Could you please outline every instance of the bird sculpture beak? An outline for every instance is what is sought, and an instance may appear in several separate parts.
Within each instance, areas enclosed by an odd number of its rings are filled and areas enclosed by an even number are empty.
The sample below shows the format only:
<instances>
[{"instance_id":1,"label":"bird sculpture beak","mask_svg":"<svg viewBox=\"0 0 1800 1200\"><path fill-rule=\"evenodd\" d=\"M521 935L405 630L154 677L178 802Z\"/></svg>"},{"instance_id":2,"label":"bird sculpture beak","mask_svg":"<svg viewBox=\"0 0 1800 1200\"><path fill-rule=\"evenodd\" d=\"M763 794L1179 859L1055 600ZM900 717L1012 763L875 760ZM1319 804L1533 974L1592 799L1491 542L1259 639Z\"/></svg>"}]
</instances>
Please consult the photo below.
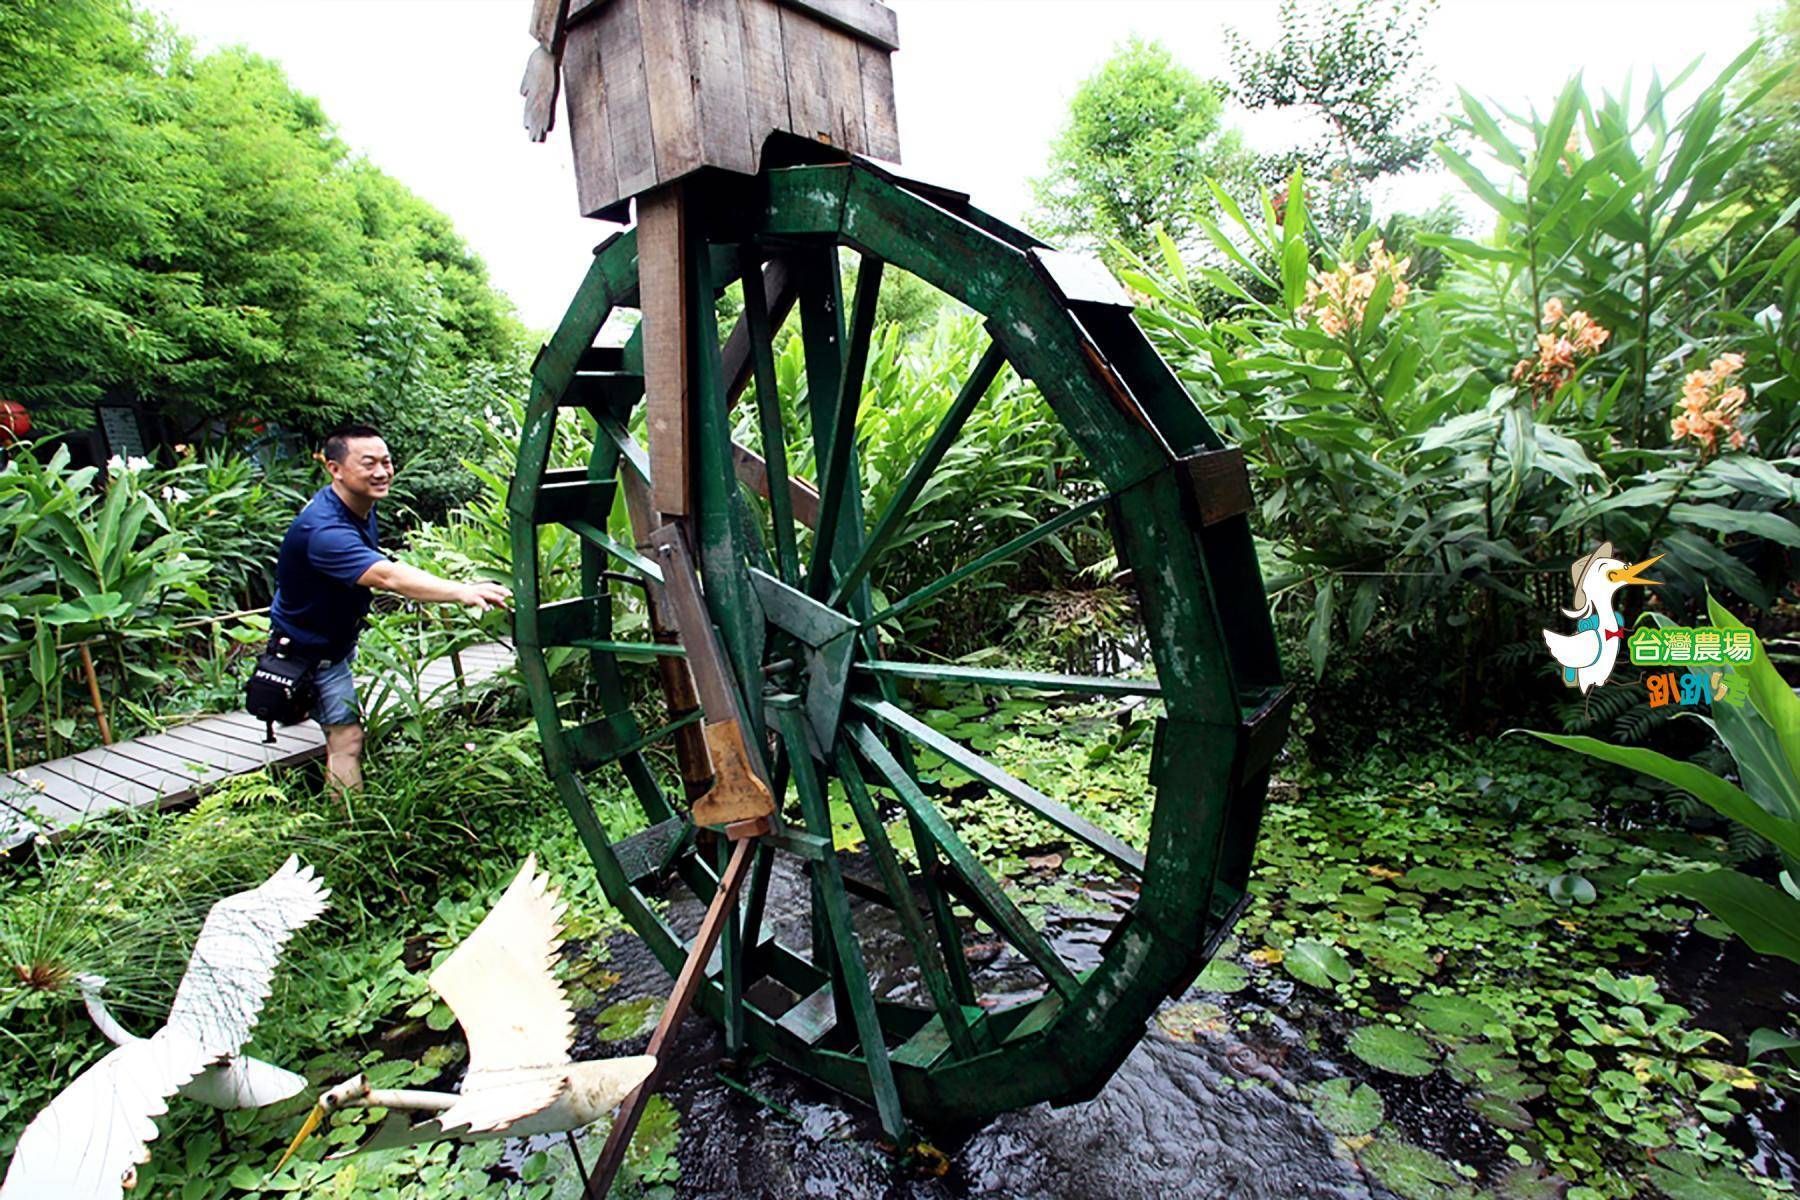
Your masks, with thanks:
<instances>
[{"instance_id":1,"label":"bird sculpture beak","mask_svg":"<svg viewBox=\"0 0 1800 1200\"><path fill-rule=\"evenodd\" d=\"M1647 586L1659 586L1661 581L1651 579L1641 578L1639 574L1661 559L1665 555L1658 555L1649 559L1638 562L1626 568L1614 570L1607 573L1609 580L1618 585L1637 584Z\"/></svg>"},{"instance_id":2,"label":"bird sculpture beak","mask_svg":"<svg viewBox=\"0 0 1800 1200\"><path fill-rule=\"evenodd\" d=\"M319 1127L326 1115L326 1111L323 1100L313 1106L298 1132L271 1173L276 1174L296 1152L300 1147Z\"/></svg>"}]
</instances>

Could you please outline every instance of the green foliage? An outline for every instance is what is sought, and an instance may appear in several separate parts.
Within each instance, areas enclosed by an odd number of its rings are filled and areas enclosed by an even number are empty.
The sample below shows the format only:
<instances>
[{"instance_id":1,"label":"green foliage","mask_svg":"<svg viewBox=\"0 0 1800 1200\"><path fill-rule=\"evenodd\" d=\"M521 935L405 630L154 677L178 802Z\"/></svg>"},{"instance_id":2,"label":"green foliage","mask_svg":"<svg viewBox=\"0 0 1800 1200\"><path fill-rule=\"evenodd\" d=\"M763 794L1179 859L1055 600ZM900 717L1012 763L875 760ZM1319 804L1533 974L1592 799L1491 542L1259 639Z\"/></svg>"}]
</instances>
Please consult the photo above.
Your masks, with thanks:
<instances>
[{"instance_id":1,"label":"green foliage","mask_svg":"<svg viewBox=\"0 0 1800 1200\"><path fill-rule=\"evenodd\" d=\"M1766 607L1792 576L1786 549L1800 544L1795 460L1784 457L1800 413L1800 383L1793 377L1800 257L1757 240L1787 218L1715 189L1747 144L1722 123L1741 103L1726 99L1740 62L1719 75L1683 113L1665 113L1663 87L1652 84L1641 115L1617 98L1595 105L1572 83L1549 116L1517 123L1522 142L1474 99L1465 98L1465 123L1511 181L1496 185L1453 149L1444 158L1500 220L1490 241L1419 232L1413 240L1445 258L1441 288L1424 291L1368 228L1331 251L1318 249L1300 187L1289 186L1281 213L1267 201L1249 212L1215 192L1224 220L1201 224L1226 268L1186 265L1171 243L1125 278L1151 302L1139 315L1261 477L1260 529L1273 544L1264 563L1272 597L1321 672L1333 646L1428 631L1432 647L1491 687L1512 678L1488 650L1534 639L1546 613L1563 603L1567 564L1601 538L1667 555L1668 599L1692 606L1709 587ZM1744 451L1671 443L1668 419L1681 399L1685 372L1742 354ZM1592 353L1573 355L1547 392L1518 383L1522 355L1535 371L1540 333L1554 345L1578 310L1612 332ZM1745 255L1726 258L1717 250L1734 236L1751 238ZM1237 305L1225 320L1210 317L1221 293ZM1568 148L1578 128L1588 151Z\"/></svg>"},{"instance_id":2,"label":"green foliage","mask_svg":"<svg viewBox=\"0 0 1800 1200\"><path fill-rule=\"evenodd\" d=\"M1649 893L1681 896L1700 903L1755 950L1800 963L1800 859L1800 699L1782 679L1760 644L1749 665L1750 702L1741 708L1720 704L1709 723L1731 753L1744 788L1698 766L1644 748L1615 746L1589 738L1535 733L1546 741L1643 774L1682 789L1774 847L1784 866L1781 889L1730 868L1644 873L1634 885ZM1743 624L1709 596L1712 625L1722 628L1743 628Z\"/></svg>"},{"instance_id":3,"label":"green foliage","mask_svg":"<svg viewBox=\"0 0 1800 1200\"><path fill-rule=\"evenodd\" d=\"M1117 244L1138 252L1148 251L1157 227L1183 245L1196 234L1195 217L1206 207L1206 178L1233 179L1246 176L1250 161L1239 133L1224 126L1222 89L1180 66L1162 43L1132 38L1076 89L1068 120L1052 146L1047 175L1035 181L1039 232L1051 240L1095 247L1109 257Z\"/></svg>"},{"instance_id":4,"label":"green foliage","mask_svg":"<svg viewBox=\"0 0 1800 1200\"><path fill-rule=\"evenodd\" d=\"M198 58L186 42L120 0L24 1L0 17L0 329L0 395L31 405L40 428L52 431L90 424L82 408L111 388L125 385L169 403L191 425L222 416L319 432L348 419L385 418L406 434L400 451L430 464L443 407L466 400L497 370L516 386L521 365L520 334L506 304L444 218L376 169L352 159L316 102L293 91L277 65L235 49ZM430 501L441 505L457 488L441 483ZM435 456L455 466L454 447Z\"/></svg>"},{"instance_id":5,"label":"green foliage","mask_svg":"<svg viewBox=\"0 0 1800 1200\"><path fill-rule=\"evenodd\" d=\"M1329 228L1341 231L1368 220L1367 181L1423 167L1439 134L1433 118L1420 115L1432 99L1433 81L1420 38L1436 0L1337 0L1303 5L1296 0L1282 0L1276 44L1256 50L1235 30L1227 29L1235 98L1247 108L1297 110L1324 127L1312 140L1293 151L1263 158L1259 172L1265 180L1283 179L1299 171L1323 181Z\"/></svg>"}]
</instances>

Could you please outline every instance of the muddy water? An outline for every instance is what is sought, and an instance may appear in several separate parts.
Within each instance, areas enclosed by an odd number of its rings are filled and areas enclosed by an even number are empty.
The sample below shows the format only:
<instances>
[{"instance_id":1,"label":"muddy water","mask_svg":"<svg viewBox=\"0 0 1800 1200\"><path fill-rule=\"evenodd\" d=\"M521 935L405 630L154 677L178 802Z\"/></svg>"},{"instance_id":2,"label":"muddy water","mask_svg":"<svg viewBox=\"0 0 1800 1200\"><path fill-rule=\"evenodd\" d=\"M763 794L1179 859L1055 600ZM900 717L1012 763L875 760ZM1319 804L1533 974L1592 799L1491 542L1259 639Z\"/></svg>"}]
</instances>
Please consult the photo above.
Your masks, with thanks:
<instances>
[{"instance_id":1,"label":"muddy water","mask_svg":"<svg viewBox=\"0 0 1800 1200\"><path fill-rule=\"evenodd\" d=\"M1347 1200L1391 1195L1370 1182L1313 1115L1297 1086L1332 1070L1305 1057L1297 1030L1264 1030L1254 1045L1238 1039L1225 1021L1184 1024L1178 1041L1156 1023L1098 1098L1059 1110L1043 1105L1001 1116L973 1130L932 1132L949 1163L941 1177L901 1170L879 1146L880 1130L868 1110L772 1062L753 1063L731 1074L738 1087L724 1082L723 1043L712 1023L697 1017L686 1024L673 1047L663 1091L682 1114L678 1195L700 1197L992 1197L1241 1198L1245 1200ZM860 904L856 916L878 992L901 1000L916 984L904 944L884 910ZM1076 969L1090 965L1123 898L1098 890L1081 897L1080 912L1054 914L1048 927L1064 956ZM969 932L965 950L987 997L1019 997L1032 988L1037 978L1007 948ZM668 979L635 937L612 941L607 968L622 977L602 1003L667 992ZM807 944L803 880L778 872L768 905L782 939L799 950ZM585 1027L577 1057L635 1051L644 1040L601 1046ZM670 920L685 931L698 923L699 905L685 897L672 902ZM1305 1060L1304 1077L1287 1066Z\"/></svg>"}]
</instances>

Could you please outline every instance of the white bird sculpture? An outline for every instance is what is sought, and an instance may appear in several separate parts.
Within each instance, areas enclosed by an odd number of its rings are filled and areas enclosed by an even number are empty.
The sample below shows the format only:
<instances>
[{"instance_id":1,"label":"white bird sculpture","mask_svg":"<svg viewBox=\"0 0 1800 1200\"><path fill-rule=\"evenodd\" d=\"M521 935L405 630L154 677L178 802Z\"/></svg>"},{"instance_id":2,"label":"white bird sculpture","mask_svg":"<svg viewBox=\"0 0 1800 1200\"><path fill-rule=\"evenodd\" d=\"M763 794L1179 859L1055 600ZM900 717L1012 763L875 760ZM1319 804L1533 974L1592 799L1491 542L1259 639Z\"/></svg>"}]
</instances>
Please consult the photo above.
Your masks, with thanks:
<instances>
[{"instance_id":1,"label":"white bird sculpture","mask_svg":"<svg viewBox=\"0 0 1800 1200\"><path fill-rule=\"evenodd\" d=\"M565 907L529 855L513 883L473 933L431 976L428 983L454 1011L469 1043L469 1065L459 1093L370 1088L361 1074L325 1092L278 1164L277 1171L330 1113L344 1107L380 1107L396 1111L356 1153L451 1138L463 1141L574 1131L608 1114L651 1074L657 1060L646 1055L574 1063L568 1055L575 1031L573 1012L552 967L561 945L559 918ZM406 1112L435 1114L415 1123Z\"/></svg>"},{"instance_id":2,"label":"white bird sculpture","mask_svg":"<svg viewBox=\"0 0 1800 1200\"><path fill-rule=\"evenodd\" d=\"M304 1091L309 1084L305 1077L250 1056L237 1055L222 1064L208 1067L191 1081L178 1089L182 1096L219 1109L234 1109L263 1107L281 1102ZM103 977L83 974L75 979L90 1017L101 1033L118 1046L141 1040L121 1026L106 1007L101 992L107 982Z\"/></svg>"},{"instance_id":3,"label":"white bird sculpture","mask_svg":"<svg viewBox=\"0 0 1800 1200\"><path fill-rule=\"evenodd\" d=\"M1661 555L1629 565L1613 556L1612 543L1603 541L1593 552L1575 562L1570 571L1575 586L1574 607L1563 610L1566 616L1577 619L1575 634L1567 635L1545 630L1541 631L1552 655L1562 667L1564 683L1585 693L1609 679L1626 636L1611 605L1617 589L1632 584L1656 587L1661 581L1642 578L1640 573L1661 559Z\"/></svg>"},{"instance_id":4,"label":"white bird sculpture","mask_svg":"<svg viewBox=\"0 0 1800 1200\"><path fill-rule=\"evenodd\" d=\"M213 1104L225 1099L254 1102L256 1096L288 1087L288 1072L238 1056L257 1021L283 948L294 933L323 912L329 891L292 856L266 883L216 902L206 918L164 1027L147 1039L134 1038L122 1031L92 996L88 1010L117 1047L75 1079L33 1119L21 1135L0 1192L0 1200L119 1200L125 1187L134 1186L137 1166L149 1159L148 1143L159 1134L153 1119L167 1111L168 1097L197 1086L197 1097Z\"/></svg>"}]
</instances>

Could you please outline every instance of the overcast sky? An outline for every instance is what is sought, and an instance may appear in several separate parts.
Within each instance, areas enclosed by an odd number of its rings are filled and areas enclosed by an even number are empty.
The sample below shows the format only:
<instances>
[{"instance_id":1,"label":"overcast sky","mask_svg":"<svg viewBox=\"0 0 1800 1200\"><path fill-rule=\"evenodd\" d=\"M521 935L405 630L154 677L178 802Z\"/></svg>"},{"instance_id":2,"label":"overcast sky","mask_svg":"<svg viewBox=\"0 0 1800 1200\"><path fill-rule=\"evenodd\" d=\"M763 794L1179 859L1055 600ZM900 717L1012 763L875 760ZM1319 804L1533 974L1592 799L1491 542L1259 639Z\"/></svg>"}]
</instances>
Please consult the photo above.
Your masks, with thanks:
<instances>
[{"instance_id":1,"label":"overcast sky","mask_svg":"<svg viewBox=\"0 0 1800 1200\"><path fill-rule=\"evenodd\" d=\"M578 217L564 123L544 145L530 144L522 131L517 84L532 42L526 32L530 0L147 0L207 49L237 43L283 63L295 87L318 98L348 144L448 214L530 325L549 328L561 315L596 243L612 227ZM1260 45L1275 31L1275 0L893 0L901 30L895 70L903 159L909 173L964 190L997 215L1017 221L1030 203L1029 179L1040 171L1075 86L1133 33L1162 40L1180 61L1206 76L1225 72L1224 27L1233 26ZM1698 55L1715 72L1748 43L1761 0L1444 0L1426 38L1447 106L1457 85L1511 107L1546 106L1569 76L1580 70L1591 86L1618 89L1629 74L1641 84L1653 69L1671 76ZM1422 207L1449 187L1440 176L1409 180L1386 199L1391 206ZM1253 142L1279 139L1282 127L1245 118Z\"/></svg>"}]
</instances>

